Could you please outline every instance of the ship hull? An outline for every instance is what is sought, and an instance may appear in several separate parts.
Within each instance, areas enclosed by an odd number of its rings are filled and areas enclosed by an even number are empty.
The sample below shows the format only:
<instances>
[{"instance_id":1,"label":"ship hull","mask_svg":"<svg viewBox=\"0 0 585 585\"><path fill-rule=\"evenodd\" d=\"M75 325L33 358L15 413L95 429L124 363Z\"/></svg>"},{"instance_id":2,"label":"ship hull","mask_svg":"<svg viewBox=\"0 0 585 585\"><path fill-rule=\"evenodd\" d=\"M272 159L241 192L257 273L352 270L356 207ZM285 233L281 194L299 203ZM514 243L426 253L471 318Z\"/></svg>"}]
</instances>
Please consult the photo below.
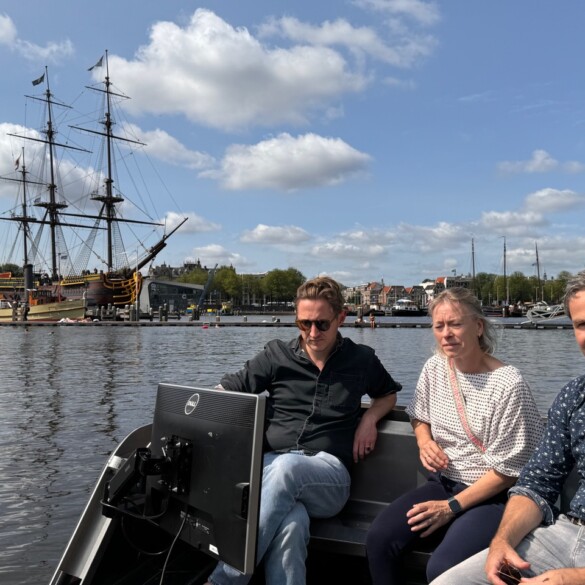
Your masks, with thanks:
<instances>
[{"instance_id":1,"label":"ship hull","mask_svg":"<svg viewBox=\"0 0 585 585\"><path fill-rule=\"evenodd\" d=\"M79 320L85 318L85 303L83 299L68 300L57 302L52 302L39 305L33 305L29 307L24 319L22 306L16 309L10 308L0 308L0 322L15 321L59 321L63 319Z\"/></svg>"}]
</instances>

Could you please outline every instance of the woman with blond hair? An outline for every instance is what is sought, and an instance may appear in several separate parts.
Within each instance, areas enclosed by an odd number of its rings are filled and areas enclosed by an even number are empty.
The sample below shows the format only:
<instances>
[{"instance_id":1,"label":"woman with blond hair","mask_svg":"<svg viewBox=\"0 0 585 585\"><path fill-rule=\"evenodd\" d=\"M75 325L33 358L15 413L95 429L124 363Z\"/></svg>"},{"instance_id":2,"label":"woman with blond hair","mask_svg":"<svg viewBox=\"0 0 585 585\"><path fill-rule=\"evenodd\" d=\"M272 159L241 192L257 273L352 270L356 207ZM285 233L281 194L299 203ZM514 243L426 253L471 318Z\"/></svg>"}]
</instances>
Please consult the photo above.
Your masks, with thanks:
<instances>
[{"instance_id":1,"label":"woman with blond hair","mask_svg":"<svg viewBox=\"0 0 585 585\"><path fill-rule=\"evenodd\" d=\"M427 579L431 581L446 570L486 547L495 533L504 509L507 489L515 483L520 471L534 450L542 434L543 424L529 387L518 370L494 357L495 337L493 326L484 316L479 301L467 288L452 288L442 292L430 303L429 308L437 351L424 365L412 400L407 409L416 437L421 463L429 473L427 482L397 499L375 519L367 538L367 556L374 585L388 585L401 583L398 571L401 553L422 538L431 538L438 543L427 565Z\"/></svg>"}]
</instances>

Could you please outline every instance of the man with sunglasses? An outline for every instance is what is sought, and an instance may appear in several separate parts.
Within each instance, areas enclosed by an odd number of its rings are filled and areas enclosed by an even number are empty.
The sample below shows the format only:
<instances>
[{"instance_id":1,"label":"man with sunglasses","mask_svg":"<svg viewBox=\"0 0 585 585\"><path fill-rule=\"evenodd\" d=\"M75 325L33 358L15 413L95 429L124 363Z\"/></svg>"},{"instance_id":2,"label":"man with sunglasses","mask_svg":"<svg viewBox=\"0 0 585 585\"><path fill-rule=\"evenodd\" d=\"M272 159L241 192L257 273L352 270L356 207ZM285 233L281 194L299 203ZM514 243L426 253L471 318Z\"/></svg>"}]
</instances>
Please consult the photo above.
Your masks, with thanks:
<instances>
[{"instance_id":1,"label":"man with sunglasses","mask_svg":"<svg viewBox=\"0 0 585 585\"><path fill-rule=\"evenodd\" d=\"M375 447L378 421L394 407L401 385L393 380L371 348L341 336L339 329L345 318L340 284L328 277L318 277L298 287L296 302L296 321L300 335L290 341L273 340L240 371L223 377L220 386L230 390L256 393L267 392L269 405L267 419L257 554L258 563L263 561L266 581L269 585L304 585L310 517L332 517L342 509L349 496L351 464L368 455ZM212 585L245 584L251 578L220 562L207 581ZM361 397L367 393L372 401L361 418Z\"/></svg>"},{"instance_id":2,"label":"man with sunglasses","mask_svg":"<svg viewBox=\"0 0 585 585\"><path fill-rule=\"evenodd\" d=\"M509 492L509 499L497 532L488 549L468 559L435 579L431 585L489 584L502 585L521 583L545 583L549 585L583 585L585 581L585 481L585 374L574 379L563 388L549 409L547 427L542 441L522 471L517 483ZM577 345L585 355L585 270L568 283L564 300L566 314L571 318ZM566 514L560 514L555 504L574 467L578 471L579 485Z\"/></svg>"}]
</instances>

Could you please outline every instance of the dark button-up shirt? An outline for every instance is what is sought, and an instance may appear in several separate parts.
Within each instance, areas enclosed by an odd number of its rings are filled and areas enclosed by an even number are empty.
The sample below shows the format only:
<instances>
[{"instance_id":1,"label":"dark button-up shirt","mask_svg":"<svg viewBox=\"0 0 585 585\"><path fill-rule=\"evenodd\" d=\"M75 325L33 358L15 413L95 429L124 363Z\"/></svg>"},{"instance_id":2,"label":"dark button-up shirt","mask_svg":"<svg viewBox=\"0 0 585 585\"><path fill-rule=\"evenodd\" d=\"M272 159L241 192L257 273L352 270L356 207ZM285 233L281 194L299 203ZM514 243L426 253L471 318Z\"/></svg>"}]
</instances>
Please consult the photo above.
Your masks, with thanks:
<instances>
[{"instance_id":1,"label":"dark button-up shirt","mask_svg":"<svg viewBox=\"0 0 585 585\"><path fill-rule=\"evenodd\" d=\"M357 426L362 396L367 393L371 398L378 398L401 390L401 385L396 383L380 362L373 349L338 335L338 344L326 362L322 371L313 363L302 349L299 337L289 342L274 340L268 343L263 351L247 362L242 370L234 374L224 375L220 384L228 390L258 393L265 391L269 393L266 435L267 449L277 451L302 450L310 454L325 451L336 456L347 466L351 465L354 433Z\"/></svg>"},{"instance_id":2,"label":"dark button-up shirt","mask_svg":"<svg viewBox=\"0 0 585 585\"><path fill-rule=\"evenodd\" d=\"M509 495L518 494L529 497L541 508L544 524L552 524L559 511L555 505L565 482L575 465L579 476L579 486L570 504L570 514L579 518L585 519L585 375L573 380L564 387L554 401L548 412L548 421L544 437L522 472L516 485L509 491Z\"/></svg>"}]
</instances>

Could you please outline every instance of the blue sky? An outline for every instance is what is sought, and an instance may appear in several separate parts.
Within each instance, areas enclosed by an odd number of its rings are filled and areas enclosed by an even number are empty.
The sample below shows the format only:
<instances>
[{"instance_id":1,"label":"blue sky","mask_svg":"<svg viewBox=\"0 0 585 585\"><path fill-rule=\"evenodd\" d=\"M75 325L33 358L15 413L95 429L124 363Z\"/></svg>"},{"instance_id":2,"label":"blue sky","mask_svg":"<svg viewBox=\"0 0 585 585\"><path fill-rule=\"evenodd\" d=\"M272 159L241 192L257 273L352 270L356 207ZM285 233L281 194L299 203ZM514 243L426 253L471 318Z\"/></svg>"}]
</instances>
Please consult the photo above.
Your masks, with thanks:
<instances>
[{"instance_id":1,"label":"blue sky","mask_svg":"<svg viewBox=\"0 0 585 585\"><path fill-rule=\"evenodd\" d=\"M35 125L23 95L39 95L31 83L48 65L52 92L66 103L74 102L84 85L100 81L101 71L86 71L108 49L111 80L128 96L124 115L167 188L152 196L158 218L172 226L179 215L191 217L156 260L176 265L198 257L205 265L233 264L240 274L295 266L308 277L327 272L348 285L383 279L386 284L410 285L445 274L466 274L472 271L471 242L474 238L476 271L502 273L504 236L507 249L507 271L535 275L535 244L539 252L541 272L554 277L560 270L577 271L585 268L585 86L583 74L585 4L578 0L555 3L545 0L424 2L420 0L329 0L296 2L212 0L204 3L185 0L104 2L29 0L4 6L0 12L0 175L11 175L22 143L6 134ZM14 186L0 184L0 212L14 206ZM0 223L0 247L6 248L7 221Z\"/></svg>"}]
</instances>

